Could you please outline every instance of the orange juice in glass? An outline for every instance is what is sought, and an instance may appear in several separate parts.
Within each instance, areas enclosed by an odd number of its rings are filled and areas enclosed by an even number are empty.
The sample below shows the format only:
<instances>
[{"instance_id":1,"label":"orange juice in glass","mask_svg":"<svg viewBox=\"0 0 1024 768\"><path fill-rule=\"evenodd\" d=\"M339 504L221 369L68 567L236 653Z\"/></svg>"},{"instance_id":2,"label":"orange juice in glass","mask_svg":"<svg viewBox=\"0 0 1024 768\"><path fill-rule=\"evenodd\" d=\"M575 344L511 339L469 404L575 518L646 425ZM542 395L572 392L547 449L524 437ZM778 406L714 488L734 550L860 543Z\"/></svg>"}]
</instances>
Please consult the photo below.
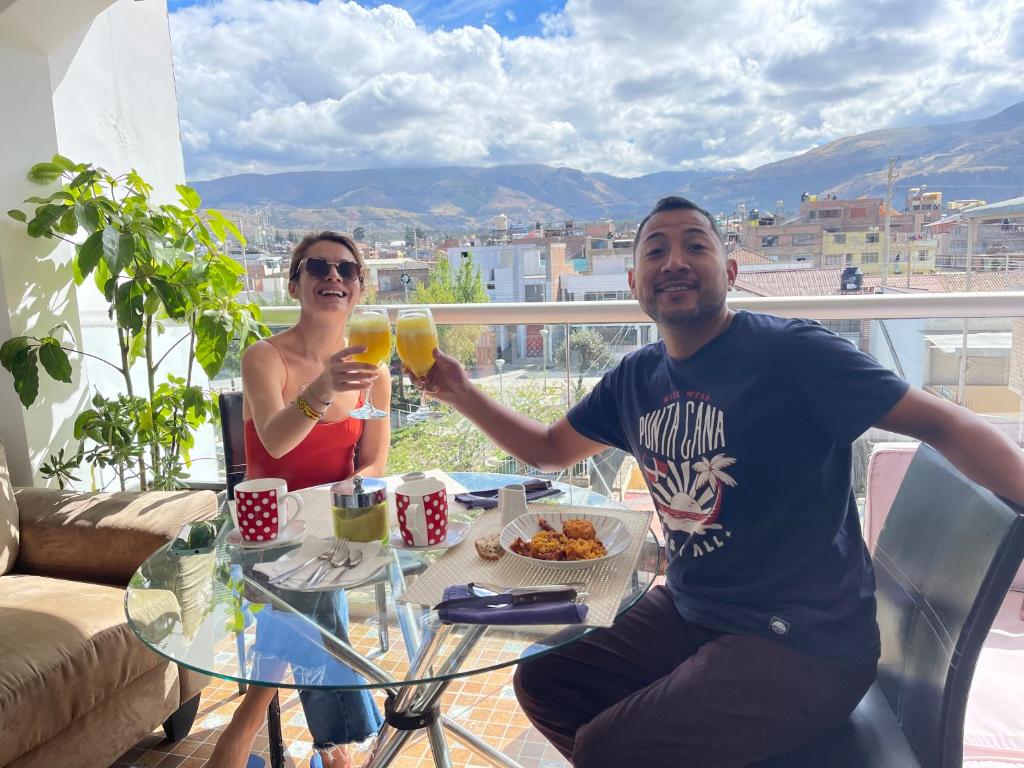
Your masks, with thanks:
<instances>
[{"instance_id":1,"label":"orange juice in glass","mask_svg":"<svg viewBox=\"0 0 1024 768\"><path fill-rule=\"evenodd\" d=\"M353 361L365 363L378 367L388 361L391 356L391 334L389 321L386 311L381 307L357 306L351 320L349 331L349 346L361 345L366 347L366 351L352 356ZM387 413L373 406L371 389L367 389L363 406L351 412L350 417L362 419L374 419L385 418Z\"/></svg>"},{"instance_id":2,"label":"orange juice in glass","mask_svg":"<svg viewBox=\"0 0 1024 768\"><path fill-rule=\"evenodd\" d=\"M434 364L433 350L438 346L437 331L429 308L424 307L400 311L396 325L396 344L399 356L405 366L418 377L426 376ZM421 392L421 400L419 408L408 417L411 422L422 421L435 415L428 406L425 394Z\"/></svg>"}]
</instances>

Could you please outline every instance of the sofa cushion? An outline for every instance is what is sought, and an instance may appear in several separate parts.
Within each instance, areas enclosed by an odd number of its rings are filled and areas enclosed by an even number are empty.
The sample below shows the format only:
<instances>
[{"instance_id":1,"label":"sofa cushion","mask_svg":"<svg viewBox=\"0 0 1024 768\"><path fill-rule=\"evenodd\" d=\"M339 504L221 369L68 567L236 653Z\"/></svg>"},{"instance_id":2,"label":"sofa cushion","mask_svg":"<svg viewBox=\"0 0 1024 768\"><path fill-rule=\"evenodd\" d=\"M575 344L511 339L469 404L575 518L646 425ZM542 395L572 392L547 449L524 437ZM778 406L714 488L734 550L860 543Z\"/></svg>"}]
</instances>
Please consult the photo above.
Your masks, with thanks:
<instances>
[{"instance_id":1,"label":"sofa cushion","mask_svg":"<svg viewBox=\"0 0 1024 768\"><path fill-rule=\"evenodd\" d=\"M972 680L964 724L964 754L965 766L978 766L988 760L1001 765L1024 765L1024 709L1021 692L1024 688L1024 617L1020 593L1010 592L1004 601L982 648Z\"/></svg>"},{"instance_id":2,"label":"sofa cushion","mask_svg":"<svg viewBox=\"0 0 1024 768\"><path fill-rule=\"evenodd\" d=\"M9 475L4 448L0 444L0 577L11 570L19 554L19 515Z\"/></svg>"},{"instance_id":3,"label":"sofa cushion","mask_svg":"<svg viewBox=\"0 0 1024 768\"><path fill-rule=\"evenodd\" d=\"M134 572L153 552L172 538L185 523L214 516L217 511L216 495L209 491L151 491L147 492L83 493L41 488L18 488L16 494L20 518L20 552L15 571L22 573L126 585Z\"/></svg>"},{"instance_id":4,"label":"sofa cushion","mask_svg":"<svg viewBox=\"0 0 1024 768\"><path fill-rule=\"evenodd\" d=\"M1 766L52 738L77 719L155 666L168 663L137 639L126 621L124 607L125 592L121 588L11 573L0 578L0 757Z\"/></svg>"}]
</instances>

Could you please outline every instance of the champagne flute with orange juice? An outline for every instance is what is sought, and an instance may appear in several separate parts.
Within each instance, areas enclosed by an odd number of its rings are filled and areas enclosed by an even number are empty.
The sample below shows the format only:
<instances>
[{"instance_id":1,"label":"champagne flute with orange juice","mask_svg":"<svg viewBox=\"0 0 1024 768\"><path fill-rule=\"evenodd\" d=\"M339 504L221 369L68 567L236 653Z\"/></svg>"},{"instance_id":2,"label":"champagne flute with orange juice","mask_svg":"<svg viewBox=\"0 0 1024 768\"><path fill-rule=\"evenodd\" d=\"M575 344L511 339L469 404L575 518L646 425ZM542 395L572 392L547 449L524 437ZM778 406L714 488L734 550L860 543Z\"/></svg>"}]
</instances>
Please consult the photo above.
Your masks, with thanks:
<instances>
[{"instance_id":1,"label":"champagne flute with orange juice","mask_svg":"<svg viewBox=\"0 0 1024 768\"><path fill-rule=\"evenodd\" d=\"M416 308L400 310L396 326L396 343L399 356L404 365L418 377L425 377L434 364L433 350L438 347L437 332L429 307ZM411 422L419 422L436 415L428 406L425 393L421 392L420 407L407 418Z\"/></svg>"},{"instance_id":2,"label":"champagne flute with orange juice","mask_svg":"<svg viewBox=\"0 0 1024 768\"><path fill-rule=\"evenodd\" d=\"M384 308L371 306L357 306L352 316L349 329L349 345L353 346L360 345L366 347L366 351L352 356L352 360L379 367L391 358L391 331L387 313ZM372 405L372 387L366 390L364 405L350 413L351 417L365 420L386 418L388 413Z\"/></svg>"}]
</instances>

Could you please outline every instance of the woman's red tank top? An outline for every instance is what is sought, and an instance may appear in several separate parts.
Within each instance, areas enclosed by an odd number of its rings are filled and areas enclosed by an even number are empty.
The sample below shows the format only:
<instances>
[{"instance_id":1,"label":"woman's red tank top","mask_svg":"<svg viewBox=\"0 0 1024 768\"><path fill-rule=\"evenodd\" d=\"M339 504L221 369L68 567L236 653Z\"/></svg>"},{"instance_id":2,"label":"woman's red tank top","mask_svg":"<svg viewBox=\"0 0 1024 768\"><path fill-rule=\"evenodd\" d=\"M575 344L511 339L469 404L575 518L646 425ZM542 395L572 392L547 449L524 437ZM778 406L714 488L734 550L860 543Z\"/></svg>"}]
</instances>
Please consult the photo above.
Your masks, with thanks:
<instances>
[{"instance_id":1,"label":"woman's red tank top","mask_svg":"<svg viewBox=\"0 0 1024 768\"><path fill-rule=\"evenodd\" d=\"M289 490L297 490L308 487L336 482L351 476L355 470L355 450L363 430L363 420L348 418L339 421L317 423L303 441L288 453L276 459L267 452L251 419L244 421L244 440L246 463L246 479L281 478L285 480ZM364 401L361 394L356 407L360 407ZM273 343L269 342L281 356L280 350Z\"/></svg>"}]
</instances>

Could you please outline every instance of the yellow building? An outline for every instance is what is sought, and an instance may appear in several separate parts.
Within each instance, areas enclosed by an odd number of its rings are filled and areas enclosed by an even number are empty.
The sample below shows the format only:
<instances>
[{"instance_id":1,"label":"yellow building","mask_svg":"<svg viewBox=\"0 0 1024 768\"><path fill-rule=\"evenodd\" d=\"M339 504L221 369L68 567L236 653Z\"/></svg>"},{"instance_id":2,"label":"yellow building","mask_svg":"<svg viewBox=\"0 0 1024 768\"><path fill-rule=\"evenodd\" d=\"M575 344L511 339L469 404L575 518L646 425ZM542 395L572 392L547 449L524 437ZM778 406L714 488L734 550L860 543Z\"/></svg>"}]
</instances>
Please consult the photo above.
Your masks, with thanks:
<instances>
[{"instance_id":1,"label":"yellow building","mask_svg":"<svg viewBox=\"0 0 1024 768\"><path fill-rule=\"evenodd\" d=\"M865 231L825 232L823 236L823 266L859 266L864 274L880 274L882 267L884 233L880 231L869 230ZM889 274L905 273L909 259L913 273L935 272L937 248L937 241L932 239L912 239L920 236L901 234L889 244Z\"/></svg>"}]
</instances>

